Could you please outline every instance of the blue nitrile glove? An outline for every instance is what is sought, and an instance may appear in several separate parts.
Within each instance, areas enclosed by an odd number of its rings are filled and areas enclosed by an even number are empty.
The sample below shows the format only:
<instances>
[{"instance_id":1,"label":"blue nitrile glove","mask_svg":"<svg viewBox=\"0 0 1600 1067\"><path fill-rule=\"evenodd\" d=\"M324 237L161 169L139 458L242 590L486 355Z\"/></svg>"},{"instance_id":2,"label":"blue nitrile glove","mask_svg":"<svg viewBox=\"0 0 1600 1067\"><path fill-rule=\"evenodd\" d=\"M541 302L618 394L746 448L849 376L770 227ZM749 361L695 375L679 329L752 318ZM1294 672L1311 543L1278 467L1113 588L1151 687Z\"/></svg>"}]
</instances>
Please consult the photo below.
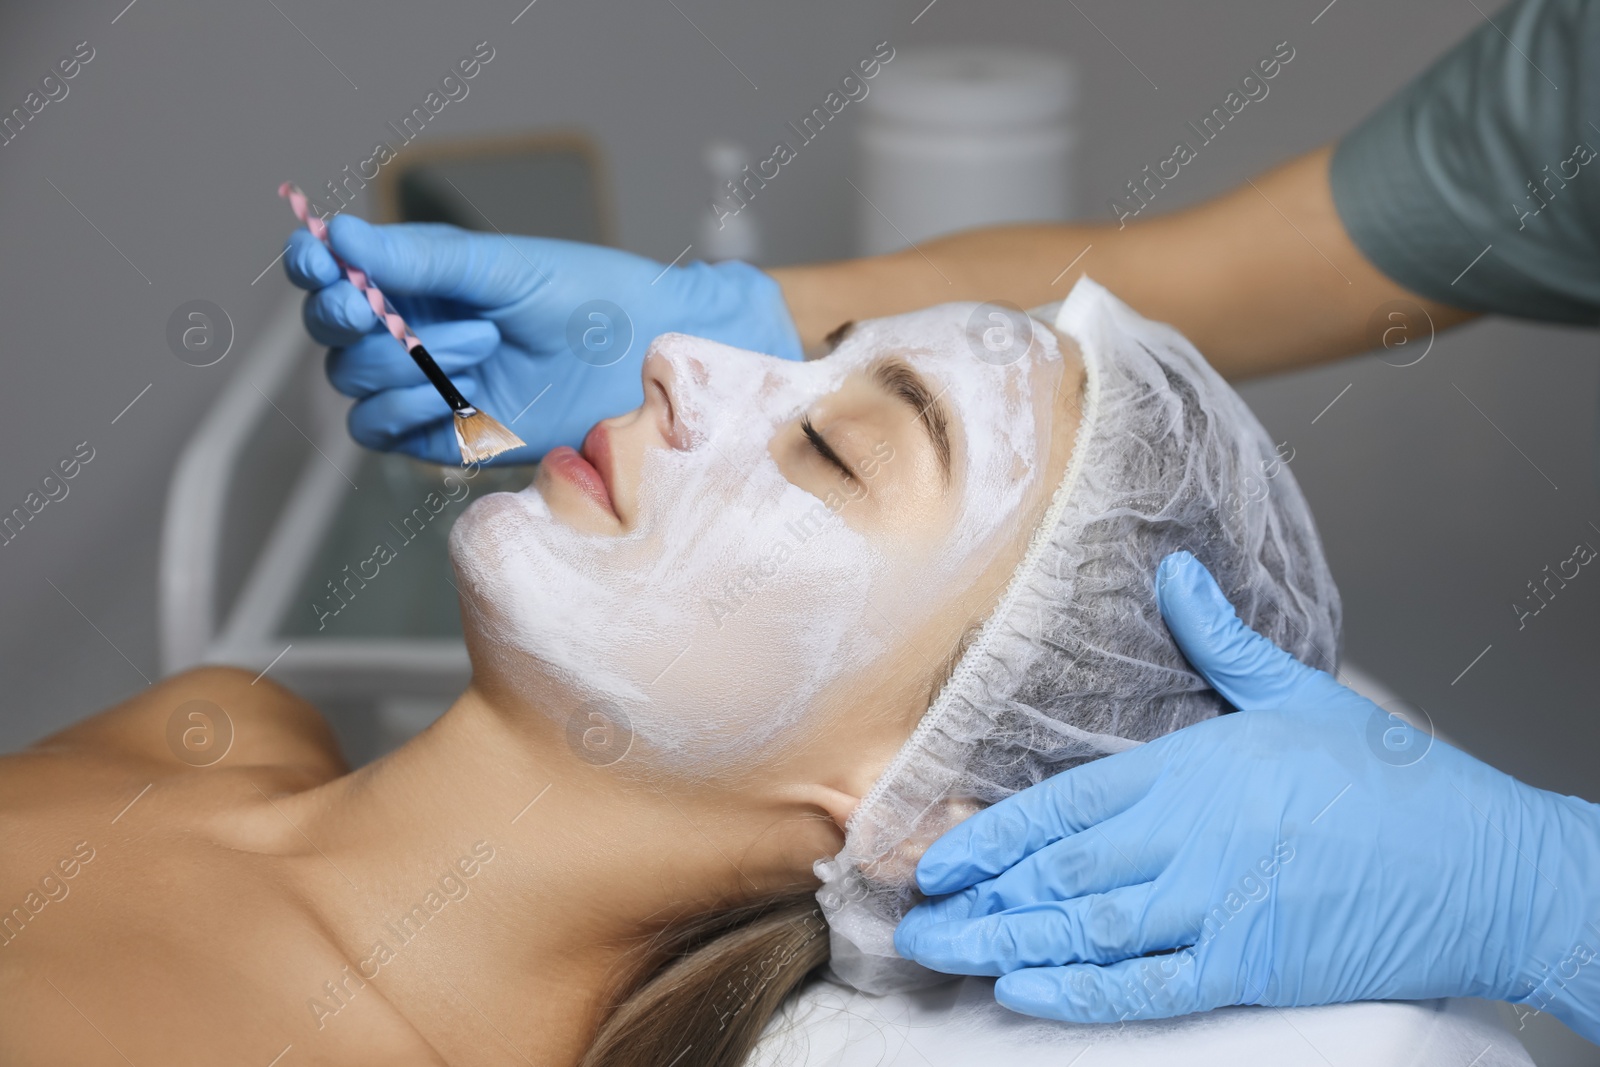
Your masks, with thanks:
<instances>
[{"instance_id":1,"label":"blue nitrile glove","mask_svg":"<svg viewBox=\"0 0 1600 1067\"><path fill-rule=\"evenodd\" d=\"M1157 595L1169 629L1190 661L1242 713L1225 715L1057 775L970 818L933 843L918 865L918 884L928 895L949 894L914 908L897 930L897 951L928 967L958 973L997 975L996 998L1019 1012L1079 1022L1165 1017L1232 1004L1297 1005L1465 995L1508 1000L1551 1012L1594 1042L1600 1033L1600 806L1529 787L1410 726L1244 627L1207 571L1185 552L1160 567Z\"/></svg>"},{"instance_id":2,"label":"blue nitrile glove","mask_svg":"<svg viewBox=\"0 0 1600 1067\"><path fill-rule=\"evenodd\" d=\"M741 261L670 267L615 249L560 240L478 233L443 224L373 225L343 214L329 223L332 245L347 262L368 272L465 397L516 432L530 446L497 456L496 463L530 463L558 444L577 446L595 421L636 408L642 399L640 367L648 344L661 333L678 331L786 358L801 359L801 345L777 282ZM450 465L460 461L448 408L398 342L381 328L366 301L340 273L326 249L303 228L290 237L284 262L291 282L312 291L305 305L305 324L315 340L330 346L327 373L336 389L358 400L349 413L350 434L361 444Z\"/></svg>"}]
</instances>

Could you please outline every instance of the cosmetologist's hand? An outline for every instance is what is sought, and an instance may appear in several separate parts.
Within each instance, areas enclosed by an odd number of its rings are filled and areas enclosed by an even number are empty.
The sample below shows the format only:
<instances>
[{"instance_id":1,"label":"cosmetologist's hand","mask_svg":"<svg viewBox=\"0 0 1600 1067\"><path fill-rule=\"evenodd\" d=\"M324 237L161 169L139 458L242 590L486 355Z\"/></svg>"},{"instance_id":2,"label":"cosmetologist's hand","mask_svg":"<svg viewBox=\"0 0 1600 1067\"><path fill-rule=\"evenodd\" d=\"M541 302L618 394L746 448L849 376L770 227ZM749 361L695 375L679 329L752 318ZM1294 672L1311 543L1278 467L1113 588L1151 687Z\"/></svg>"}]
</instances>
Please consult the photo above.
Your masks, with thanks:
<instances>
[{"instance_id":1,"label":"cosmetologist's hand","mask_svg":"<svg viewBox=\"0 0 1600 1067\"><path fill-rule=\"evenodd\" d=\"M1194 557L1179 552L1163 562L1157 579L1159 603L1171 632L1194 667L1238 710L1060 774L970 817L931 846L917 867L919 886L934 899L914 909L897 929L896 950L928 968L998 977L996 996L1004 1006L1030 1014L1085 1023L1165 1017L1234 1004L1297 1005L1464 995L1509 1000L1553 1013L1593 1042L1600 1037L1600 807L1525 785L1400 720L1323 673L1306 667L1243 625L1210 575Z\"/></svg>"},{"instance_id":2,"label":"cosmetologist's hand","mask_svg":"<svg viewBox=\"0 0 1600 1067\"><path fill-rule=\"evenodd\" d=\"M516 432L530 446L497 456L495 463L530 463L558 444L577 447L591 424L637 406L642 398L640 367L648 344L661 333L679 331L786 358L802 358L800 342L777 282L751 265L735 262L672 267L614 249L552 239L476 233L445 224L374 225L342 214L329 223L332 245L345 260L370 274L467 399ZM327 374L335 387L358 401L349 412L349 431L361 444L445 464L460 462L449 410L399 343L379 326L371 308L339 271L326 249L302 228L290 237L284 262L291 282L309 290L303 317L313 338L330 347Z\"/></svg>"}]
</instances>

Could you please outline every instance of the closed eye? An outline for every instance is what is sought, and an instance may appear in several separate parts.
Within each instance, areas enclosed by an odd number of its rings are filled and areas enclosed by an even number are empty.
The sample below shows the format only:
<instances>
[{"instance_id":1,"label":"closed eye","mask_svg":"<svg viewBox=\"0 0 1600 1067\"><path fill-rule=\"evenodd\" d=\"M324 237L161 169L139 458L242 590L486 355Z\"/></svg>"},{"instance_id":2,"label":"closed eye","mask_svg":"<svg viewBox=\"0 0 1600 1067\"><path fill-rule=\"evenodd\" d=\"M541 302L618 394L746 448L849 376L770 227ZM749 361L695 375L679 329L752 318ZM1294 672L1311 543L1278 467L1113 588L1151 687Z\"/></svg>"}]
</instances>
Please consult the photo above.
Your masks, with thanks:
<instances>
[{"instance_id":1,"label":"closed eye","mask_svg":"<svg viewBox=\"0 0 1600 1067\"><path fill-rule=\"evenodd\" d=\"M860 482L854 471L843 460L814 426L809 416L804 416L801 422L801 428L807 440L822 458L837 469L844 477L852 481Z\"/></svg>"}]
</instances>

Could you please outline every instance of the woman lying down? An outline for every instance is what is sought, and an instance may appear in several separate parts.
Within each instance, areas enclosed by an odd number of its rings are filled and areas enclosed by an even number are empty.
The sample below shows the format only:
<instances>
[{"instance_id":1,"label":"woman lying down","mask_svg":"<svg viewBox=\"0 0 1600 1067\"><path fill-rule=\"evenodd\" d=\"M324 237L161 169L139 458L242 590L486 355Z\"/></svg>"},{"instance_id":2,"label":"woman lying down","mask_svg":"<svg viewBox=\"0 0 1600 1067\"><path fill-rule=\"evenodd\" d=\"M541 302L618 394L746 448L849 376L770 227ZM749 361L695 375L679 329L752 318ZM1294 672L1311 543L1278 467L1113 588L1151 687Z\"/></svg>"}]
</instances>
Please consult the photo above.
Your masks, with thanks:
<instances>
[{"instance_id":1,"label":"woman lying down","mask_svg":"<svg viewBox=\"0 0 1600 1067\"><path fill-rule=\"evenodd\" d=\"M800 365L677 334L656 339L644 364L644 405L595 427L581 452L552 451L526 491L482 497L459 518L450 538L474 678L442 719L393 754L349 772L318 712L288 692L229 668L182 674L0 763L0 1062L32 1065L335 1064L741 1065L783 1000L830 962L835 976L872 992L926 980L892 953L893 926L914 902L913 869L921 848L964 816L1050 774L1219 713L1225 706L1189 669L1158 618L1153 575L1168 551L1190 549L1213 571L1247 623L1306 662L1331 668L1338 650L1339 604L1306 504L1259 423L1186 341L1082 280L1049 324L1027 320L1013 337L973 304L953 304L849 327L828 357ZM222 706L236 730L229 754L206 768L190 767L167 741L174 710L195 699Z\"/></svg>"}]
</instances>

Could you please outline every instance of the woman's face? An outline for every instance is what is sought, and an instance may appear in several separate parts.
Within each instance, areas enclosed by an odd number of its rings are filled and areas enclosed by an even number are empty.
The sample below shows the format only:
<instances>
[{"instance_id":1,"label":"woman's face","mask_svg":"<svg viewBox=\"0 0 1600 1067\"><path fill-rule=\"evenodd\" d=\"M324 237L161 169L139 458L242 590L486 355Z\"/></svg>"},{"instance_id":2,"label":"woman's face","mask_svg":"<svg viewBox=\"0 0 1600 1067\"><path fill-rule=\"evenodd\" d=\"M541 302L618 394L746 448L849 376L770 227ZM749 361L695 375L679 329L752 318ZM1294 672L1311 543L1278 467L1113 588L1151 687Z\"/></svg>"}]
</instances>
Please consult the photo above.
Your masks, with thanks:
<instances>
[{"instance_id":1,"label":"woman's face","mask_svg":"<svg viewBox=\"0 0 1600 1067\"><path fill-rule=\"evenodd\" d=\"M826 358L798 364L675 333L652 343L643 366L645 401L636 411L596 424L579 450L554 449L526 490L482 497L463 514L450 535L477 682L567 720L569 741L599 744L598 762L622 756L697 776L758 765L777 752L867 719L891 678L903 681L918 714L961 636L994 603L1062 471L1074 432L1081 365L1042 324L1021 338L974 304L953 304L856 325Z\"/></svg>"}]
</instances>

